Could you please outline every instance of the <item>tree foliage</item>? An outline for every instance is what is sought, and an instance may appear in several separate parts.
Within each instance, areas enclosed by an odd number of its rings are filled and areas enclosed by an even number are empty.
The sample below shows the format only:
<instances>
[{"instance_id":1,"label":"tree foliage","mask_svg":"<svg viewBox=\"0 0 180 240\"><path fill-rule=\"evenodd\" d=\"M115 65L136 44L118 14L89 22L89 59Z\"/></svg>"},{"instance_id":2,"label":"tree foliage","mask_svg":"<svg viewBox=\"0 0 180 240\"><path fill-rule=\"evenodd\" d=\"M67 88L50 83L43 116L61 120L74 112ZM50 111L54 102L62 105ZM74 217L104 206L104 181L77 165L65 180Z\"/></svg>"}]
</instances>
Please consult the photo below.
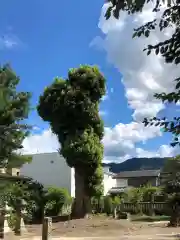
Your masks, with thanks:
<instances>
[{"instance_id":1,"label":"tree foliage","mask_svg":"<svg viewBox=\"0 0 180 240\"><path fill-rule=\"evenodd\" d=\"M22 143L25 138L29 133L30 127L24 124L24 120L28 117L28 115L30 108L30 102L31 94L28 92L18 92L17 89L20 80L12 69L9 65L4 65L6 66L0 67L0 94L1 98L0 109L0 167L5 167L10 168L20 166L25 162L30 161L30 158L21 155L16 152L22 148Z\"/></svg>"},{"instance_id":2,"label":"tree foliage","mask_svg":"<svg viewBox=\"0 0 180 240\"><path fill-rule=\"evenodd\" d=\"M107 195L107 196L104 197L104 212L108 215L112 214L113 210L113 201L112 197Z\"/></svg>"},{"instance_id":3,"label":"tree foliage","mask_svg":"<svg viewBox=\"0 0 180 240\"><path fill-rule=\"evenodd\" d=\"M147 52L147 55L151 54L152 52L163 57L167 64L173 64L178 65L180 62L180 1L178 0L173 1L169 0L155 0L150 3L154 4L152 8L152 12L157 12L161 11L160 19L155 17L152 21L147 22L143 25L134 30L133 37L140 37L142 36L149 37L152 32L158 29L163 33L167 28L171 29L172 33L170 37L163 41L157 43L153 45L149 45L143 50ZM126 11L131 14L138 12L143 11L144 6L150 2L150 0L134 0L136 1L128 0L120 0L116 1L110 0L106 2L112 2L106 13L106 19L110 18L111 14L113 14L115 18L119 18L120 11ZM180 133L180 117L174 117L173 119L163 118L159 118L155 117L150 119L145 118L144 121L145 126L152 125L161 126L165 132L171 132L175 138L171 144L173 146L180 145L180 142L178 137ZM177 79L172 79L172 85L174 85L173 80L175 83L175 87L174 91L169 93L165 92L155 94L155 98L160 100L165 103L177 103L180 99L180 77L175 78Z\"/></svg>"},{"instance_id":4,"label":"tree foliage","mask_svg":"<svg viewBox=\"0 0 180 240\"><path fill-rule=\"evenodd\" d=\"M168 195L168 203L171 216L170 223L171 226L180 226L180 222L179 218L180 214L180 156L176 156L176 157L168 159L163 169L162 175L163 179L163 183L164 187L163 186L164 193Z\"/></svg>"},{"instance_id":5,"label":"tree foliage","mask_svg":"<svg viewBox=\"0 0 180 240\"><path fill-rule=\"evenodd\" d=\"M124 201L126 201L132 203L136 203L136 204L140 202L142 202L143 198L143 193L142 188L131 188L129 189L124 193L123 197Z\"/></svg>"},{"instance_id":6,"label":"tree foliage","mask_svg":"<svg viewBox=\"0 0 180 240\"><path fill-rule=\"evenodd\" d=\"M165 192L169 194L174 193L179 193L180 191L180 156L175 156L177 157L170 158L167 160L165 165L163 169L163 173L164 177L163 185L165 186Z\"/></svg>"},{"instance_id":7,"label":"tree foliage","mask_svg":"<svg viewBox=\"0 0 180 240\"><path fill-rule=\"evenodd\" d=\"M38 111L43 120L49 122L52 130L56 134L61 145L60 153L66 160L68 165L75 168L76 194L76 198L81 196L81 200L83 198L82 194L88 198L94 195L100 195L102 191L102 187L101 183L102 179L102 168L101 163L103 156L103 147L101 141L103 137L104 128L103 123L99 115L99 104L102 97L105 93L105 79L99 71L97 67L85 66L84 65L77 68L69 70L67 79L56 78L52 84L44 90L44 92L39 100ZM81 186L81 192L80 189L80 184Z\"/></svg>"},{"instance_id":8,"label":"tree foliage","mask_svg":"<svg viewBox=\"0 0 180 240\"><path fill-rule=\"evenodd\" d=\"M55 187L51 187L47 189L46 199L45 212L47 216L57 216L61 213L62 213L63 206L67 205L71 203L71 198L69 193L67 189L59 188Z\"/></svg>"}]
</instances>

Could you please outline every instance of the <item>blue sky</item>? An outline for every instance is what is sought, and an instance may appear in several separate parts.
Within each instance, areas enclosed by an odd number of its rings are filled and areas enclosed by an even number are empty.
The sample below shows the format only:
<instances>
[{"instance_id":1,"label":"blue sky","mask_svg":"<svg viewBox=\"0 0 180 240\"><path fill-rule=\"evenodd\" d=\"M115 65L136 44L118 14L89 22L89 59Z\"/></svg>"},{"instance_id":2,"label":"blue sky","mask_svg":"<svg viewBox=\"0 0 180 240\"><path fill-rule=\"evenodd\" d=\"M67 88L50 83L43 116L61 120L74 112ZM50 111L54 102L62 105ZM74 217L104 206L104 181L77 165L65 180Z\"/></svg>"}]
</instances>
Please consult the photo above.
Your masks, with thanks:
<instances>
[{"instance_id":1,"label":"blue sky","mask_svg":"<svg viewBox=\"0 0 180 240\"><path fill-rule=\"evenodd\" d=\"M88 5L82 0L76 2L72 2L71 6L65 1L61 2L57 0L52 1L34 0L27 2L21 0L17 2L8 0L3 2L2 6L3 10L0 19L0 30L1 34L9 35L17 41L18 45L13 47L11 50L4 49L1 53L0 59L1 63L10 62L13 67L21 78L21 88L33 92L33 98L32 102L34 106L38 99L39 94L43 91L44 87L51 83L56 75L66 77L68 69L72 67L77 67L81 64L98 64L107 78L109 88L113 87L117 88L117 95L115 92L113 98L115 102L120 93L122 102L121 107L124 111L129 111L126 107L126 100L124 96L123 89L120 83L120 74L111 66L107 64L105 55L95 49L89 47L91 40L100 32L97 25L101 8L103 1ZM111 119L107 118L107 125L116 124L117 119L124 122L130 120L127 113L125 119L117 112L116 117L112 116ZM107 106L103 104L102 108L113 108L114 104L107 102ZM37 119L34 113L32 121L38 121L38 124L43 124ZM88 11L81 11L88 6ZM68 14L65 10L68 9Z\"/></svg>"},{"instance_id":2,"label":"blue sky","mask_svg":"<svg viewBox=\"0 0 180 240\"><path fill-rule=\"evenodd\" d=\"M2 0L1 4L0 27L0 36L5 36L0 38L0 63L3 64L9 62L20 77L21 81L19 88L33 93L32 101L32 105L36 106L39 96L43 91L44 87L50 84L55 76L59 76L66 77L69 68L77 67L81 64L97 64L107 79L108 97L101 105L101 111L104 112L103 118L107 127L112 128L119 123L127 124L133 122L133 110L128 107L128 102L125 93L124 85L121 82L121 75L117 67L115 68L114 64L107 61L107 51L99 51L97 47L89 46L93 39L97 36L103 39L104 35L98 25L101 9L104 1L92 1L88 4L85 0L71 1L73 2L55 0L53 1L36 0L26 1L21 0L17 1L6 0ZM154 138L149 140L144 144L140 141L136 143L137 147L142 147L147 150L152 150L156 149L163 144L168 144L170 136L160 137L155 136ZM38 126L42 129L47 128L47 125L40 119L35 111L29 116L29 122Z\"/></svg>"}]
</instances>

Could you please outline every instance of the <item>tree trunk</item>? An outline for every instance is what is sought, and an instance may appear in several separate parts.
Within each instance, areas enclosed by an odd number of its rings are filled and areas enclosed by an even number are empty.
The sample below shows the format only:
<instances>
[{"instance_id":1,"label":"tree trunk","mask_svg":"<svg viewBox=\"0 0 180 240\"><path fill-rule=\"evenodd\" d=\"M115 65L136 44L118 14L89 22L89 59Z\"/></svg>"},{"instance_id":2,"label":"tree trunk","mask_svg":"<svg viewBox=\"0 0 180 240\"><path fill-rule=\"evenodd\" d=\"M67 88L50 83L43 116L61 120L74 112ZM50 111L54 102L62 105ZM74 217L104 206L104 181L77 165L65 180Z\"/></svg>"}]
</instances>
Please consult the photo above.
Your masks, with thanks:
<instances>
[{"instance_id":1,"label":"tree trunk","mask_svg":"<svg viewBox=\"0 0 180 240\"><path fill-rule=\"evenodd\" d=\"M71 217L74 219L78 219L87 217L91 210L90 198L87 194L86 192L86 188L84 180L84 176L75 170L75 198L73 203Z\"/></svg>"},{"instance_id":2,"label":"tree trunk","mask_svg":"<svg viewBox=\"0 0 180 240\"><path fill-rule=\"evenodd\" d=\"M0 212L0 239L4 239L4 224L6 212L4 208L5 207L3 207Z\"/></svg>"},{"instance_id":3,"label":"tree trunk","mask_svg":"<svg viewBox=\"0 0 180 240\"><path fill-rule=\"evenodd\" d=\"M170 227L179 227L180 225L180 207L178 206L176 206L173 210L171 214L171 216L169 224Z\"/></svg>"},{"instance_id":4,"label":"tree trunk","mask_svg":"<svg viewBox=\"0 0 180 240\"><path fill-rule=\"evenodd\" d=\"M15 212L16 216L15 227L14 229L15 235L16 235L20 236L21 234L21 216L22 218L21 214L22 208L21 210L21 206L19 203L18 207L17 205L15 210L16 214Z\"/></svg>"}]
</instances>

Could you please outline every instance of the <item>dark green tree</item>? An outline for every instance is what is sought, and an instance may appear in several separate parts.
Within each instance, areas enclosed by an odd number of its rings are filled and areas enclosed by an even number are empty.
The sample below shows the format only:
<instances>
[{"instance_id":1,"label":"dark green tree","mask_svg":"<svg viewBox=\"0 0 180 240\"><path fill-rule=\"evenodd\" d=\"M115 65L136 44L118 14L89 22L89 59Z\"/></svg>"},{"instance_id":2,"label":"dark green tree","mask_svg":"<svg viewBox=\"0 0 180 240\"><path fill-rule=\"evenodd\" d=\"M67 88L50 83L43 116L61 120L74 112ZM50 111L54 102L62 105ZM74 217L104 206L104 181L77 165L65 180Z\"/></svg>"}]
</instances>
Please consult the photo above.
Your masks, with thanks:
<instances>
[{"instance_id":1,"label":"dark green tree","mask_svg":"<svg viewBox=\"0 0 180 240\"><path fill-rule=\"evenodd\" d=\"M180 156L175 156L177 157L167 159L167 160L164 167L162 171L162 180L161 180L163 188L163 192L168 196L168 200L169 212L171 216L169 225L172 226L177 227L175 226L180 226Z\"/></svg>"},{"instance_id":2,"label":"dark green tree","mask_svg":"<svg viewBox=\"0 0 180 240\"><path fill-rule=\"evenodd\" d=\"M28 116L30 108L30 100L31 94L28 92L18 92L17 89L20 80L12 69L9 65L5 65L0 68L0 94L1 98L0 107L0 167L7 168L18 167L22 165L22 164L31 160L30 157L24 156L16 152L22 148L22 143L29 133L30 127L25 124L25 120Z\"/></svg>"},{"instance_id":3,"label":"dark green tree","mask_svg":"<svg viewBox=\"0 0 180 240\"><path fill-rule=\"evenodd\" d=\"M147 56L153 52L157 55L161 55L164 59L167 64L174 64L178 65L180 62L180 1L178 0L173 1L169 0L168 1L160 0L155 0L150 2L155 4L152 8L152 12L157 12L161 11L160 19L155 17L152 21L148 22L134 30L133 37L140 37L142 36L149 37L152 32L158 29L163 33L168 27L173 31L170 37L164 41L156 43L155 45L149 45L143 50L147 52ZM106 13L106 17L108 20L112 13L116 18L119 18L120 11L126 11L130 14L142 11L145 5L151 1L147 0L134 0L136 1L128 0L120 0L116 1L114 0L110 0L106 2L111 2L111 5L108 9ZM155 117L151 119L144 119L145 126L152 125L161 126L165 132L171 132L175 138L171 144L173 146L180 145L180 142L178 137L180 133L180 116L175 116L171 119L165 117L163 118L159 118ZM172 79L172 85L174 85L174 80L176 85L173 92L167 93L163 92L159 94L155 93L155 98L167 103L177 103L180 99L180 76L176 79ZM166 5L165 9L163 5Z\"/></svg>"},{"instance_id":4,"label":"dark green tree","mask_svg":"<svg viewBox=\"0 0 180 240\"><path fill-rule=\"evenodd\" d=\"M85 65L75 69L70 69L68 73L68 78L64 80L57 77L52 84L44 90L43 95L39 98L38 112L44 121L49 122L53 133L57 135L59 142L61 146L60 153L66 159L68 166L75 168L75 198L72 213L72 217L84 217L90 211L90 200L93 195L101 195L102 191L102 170L103 146L101 142L104 131L104 126L99 114L99 104L102 97L105 93L105 79L96 66L93 67Z\"/></svg>"}]
</instances>

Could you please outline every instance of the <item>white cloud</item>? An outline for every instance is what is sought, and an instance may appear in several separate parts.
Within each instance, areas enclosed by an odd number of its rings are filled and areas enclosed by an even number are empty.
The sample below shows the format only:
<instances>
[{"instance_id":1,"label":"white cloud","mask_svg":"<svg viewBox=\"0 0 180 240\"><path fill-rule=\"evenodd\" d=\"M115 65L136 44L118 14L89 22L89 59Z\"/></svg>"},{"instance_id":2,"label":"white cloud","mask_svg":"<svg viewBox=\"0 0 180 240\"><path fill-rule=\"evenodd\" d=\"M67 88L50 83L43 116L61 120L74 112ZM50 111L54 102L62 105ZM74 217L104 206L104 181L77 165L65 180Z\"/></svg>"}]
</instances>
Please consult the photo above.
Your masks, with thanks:
<instances>
[{"instance_id":1,"label":"white cloud","mask_svg":"<svg viewBox=\"0 0 180 240\"><path fill-rule=\"evenodd\" d=\"M110 99L109 98L109 92L107 88L107 85L106 88L106 94L100 99L103 101Z\"/></svg>"},{"instance_id":2,"label":"white cloud","mask_svg":"<svg viewBox=\"0 0 180 240\"><path fill-rule=\"evenodd\" d=\"M50 129L46 130L45 129L42 133L38 134L34 134L29 136L24 140L23 145L22 153L25 154L31 154L49 152L54 152L58 150L59 148L59 144L56 136L52 133Z\"/></svg>"},{"instance_id":3,"label":"white cloud","mask_svg":"<svg viewBox=\"0 0 180 240\"><path fill-rule=\"evenodd\" d=\"M117 124L114 128L110 128L106 127L105 130L105 135L103 141L104 146L105 150L104 152L105 156L104 157L104 161L108 162L109 161L116 161L120 162L125 160L129 158L137 156L137 157L164 156L173 156L177 151L177 150L166 145L161 146L158 151L151 152L144 150L140 148L136 148L136 144L140 142L145 142L149 139L156 137L161 136L162 133L160 132L159 128L153 126L145 128L143 124L134 122L128 124ZM27 154L53 152L57 151L59 148L59 144L56 136L49 130L44 130L39 134L35 134L31 135L24 140L22 153Z\"/></svg>"},{"instance_id":4,"label":"white cloud","mask_svg":"<svg viewBox=\"0 0 180 240\"><path fill-rule=\"evenodd\" d=\"M151 151L145 150L141 148L136 148L136 151L137 157L150 157L148 158L155 157L171 157L176 155L180 153L179 150L179 148L177 147L174 148L168 145L162 145L162 147L161 145L157 151Z\"/></svg>"},{"instance_id":5,"label":"white cloud","mask_svg":"<svg viewBox=\"0 0 180 240\"><path fill-rule=\"evenodd\" d=\"M100 110L99 112L100 116L104 116L107 115L107 111L103 110Z\"/></svg>"},{"instance_id":6,"label":"white cloud","mask_svg":"<svg viewBox=\"0 0 180 240\"><path fill-rule=\"evenodd\" d=\"M153 151L147 150L140 148L134 148L134 151L130 152L130 154L128 154L128 153L123 156L105 156L104 158L104 162L108 163L109 162L122 162L128 159L136 157L138 158L142 158L163 157L172 157L178 155L176 154L180 154L179 148L174 148L168 145L162 145L157 149Z\"/></svg>"},{"instance_id":7,"label":"white cloud","mask_svg":"<svg viewBox=\"0 0 180 240\"><path fill-rule=\"evenodd\" d=\"M102 97L101 100L104 101L108 99L109 98L108 93Z\"/></svg>"},{"instance_id":8,"label":"white cloud","mask_svg":"<svg viewBox=\"0 0 180 240\"><path fill-rule=\"evenodd\" d=\"M111 17L108 21L104 19L104 14L107 8L107 4L104 4L99 22L99 27L105 35L105 37L98 40L95 44L101 43L107 53L107 58L123 75L122 82L125 88L125 93L128 100L129 107L134 110L133 115L134 120L140 121L145 117L151 117L157 115L165 106L158 100L154 99L154 93L171 91L173 79L179 75L179 69L168 63L164 68L164 59L163 59L152 54L147 57L145 52L142 51L147 44L155 43L168 37L169 32L163 33L163 34L158 31L154 31L148 39L144 37L137 39L132 39L133 29L143 24L144 22L152 20L157 13L152 12L151 5L148 5L142 13L130 16L123 12L121 13L119 21Z\"/></svg>"},{"instance_id":9,"label":"white cloud","mask_svg":"<svg viewBox=\"0 0 180 240\"><path fill-rule=\"evenodd\" d=\"M9 50L13 49L19 46L22 46L23 44L19 38L14 34L10 33L6 34L2 34L0 37L0 50L8 49Z\"/></svg>"},{"instance_id":10,"label":"white cloud","mask_svg":"<svg viewBox=\"0 0 180 240\"><path fill-rule=\"evenodd\" d=\"M111 158L116 157L121 158L131 155L133 156L136 152L136 143L143 142L145 143L148 139L151 139L155 137L161 136L162 134L159 128L153 126L147 127L143 127L145 126L141 123L134 122L127 124L118 123L114 128L105 128L105 135L103 140L105 157L106 159L110 157Z\"/></svg>"},{"instance_id":11,"label":"white cloud","mask_svg":"<svg viewBox=\"0 0 180 240\"><path fill-rule=\"evenodd\" d=\"M114 88L110 88L110 93L113 93L114 92Z\"/></svg>"},{"instance_id":12,"label":"white cloud","mask_svg":"<svg viewBox=\"0 0 180 240\"><path fill-rule=\"evenodd\" d=\"M94 38L91 42L89 46L92 47L94 47L98 50L104 50L103 45L103 39L100 37L98 36Z\"/></svg>"}]
</instances>

